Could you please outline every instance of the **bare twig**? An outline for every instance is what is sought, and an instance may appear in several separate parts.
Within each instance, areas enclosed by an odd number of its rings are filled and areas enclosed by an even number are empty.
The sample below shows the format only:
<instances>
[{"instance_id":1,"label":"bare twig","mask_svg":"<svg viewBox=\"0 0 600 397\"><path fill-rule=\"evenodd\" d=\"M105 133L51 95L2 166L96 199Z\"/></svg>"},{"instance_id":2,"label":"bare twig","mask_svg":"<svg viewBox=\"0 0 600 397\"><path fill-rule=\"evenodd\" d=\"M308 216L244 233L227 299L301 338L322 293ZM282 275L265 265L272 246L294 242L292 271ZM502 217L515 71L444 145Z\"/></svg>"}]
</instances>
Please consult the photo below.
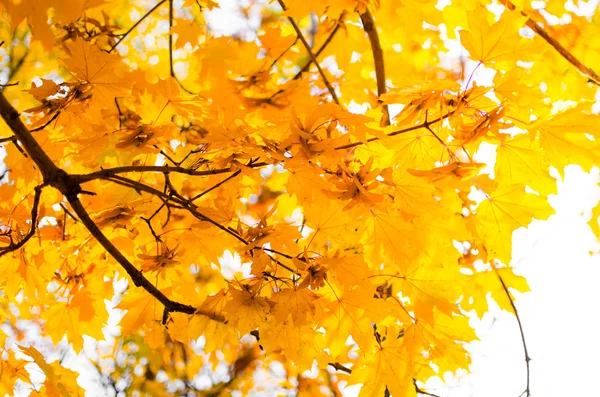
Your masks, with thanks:
<instances>
[{"instance_id":1,"label":"bare twig","mask_svg":"<svg viewBox=\"0 0 600 397\"><path fill-rule=\"evenodd\" d=\"M383 54L373 16L367 8L365 12L360 14L361 22L362 20L363 27L369 38L373 55L374 61L377 85L378 101L381 105L382 102L380 97L387 92L386 87L385 72ZM383 108L383 115L380 124L382 126L386 126L390 125L390 119L388 105L384 103Z\"/></svg>"},{"instance_id":2,"label":"bare twig","mask_svg":"<svg viewBox=\"0 0 600 397\"><path fill-rule=\"evenodd\" d=\"M537 22L530 17L521 9L521 14L527 18L526 25L545 40L550 45L565 59L570 63L584 76L588 78L588 82L598 85L600 85L600 76L597 74L590 68L585 65L568 50L557 41L556 39L549 35L547 31ZM505 0L504 2L507 8L514 11L517 7L509 0Z\"/></svg>"},{"instance_id":3,"label":"bare twig","mask_svg":"<svg viewBox=\"0 0 600 397\"><path fill-rule=\"evenodd\" d=\"M121 37L108 51L108 53L111 53L129 34L144 20L148 17L158 8L164 3L168 0L162 0L151 9L143 16L128 30L124 33Z\"/></svg>"},{"instance_id":4,"label":"bare twig","mask_svg":"<svg viewBox=\"0 0 600 397\"><path fill-rule=\"evenodd\" d=\"M190 168L166 166L125 166L105 169L87 174L75 174L71 176L79 183L83 183L98 179L104 179L118 174L127 173L140 172L177 173L186 174L192 176L204 176L221 174L225 173L234 172L231 168L198 171ZM246 165L247 167L258 168L268 165L266 162L258 162L250 165Z\"/></svg>"},{"instance_id":5,"label":"bare twig","mask_svg":"<svg viewBox=\"0 0 600 397\"><path fill-rule=\"evenodd\" d=\"M334 28L324 42L314 54L316 58L325 50L332 41L336 34L339 30L342 24L344 14L342 14L339 19ZM309 70L310 66L313 62L311 57L302 68L291 80L297 80L301 78L303 74ZM284 89L280 89L272 95L267 101L270 102L278 95L284 92Z\"/></svg>"},{"instance_id":6,"label":"bare twig","mask_svg":"<svg viewBox=\"0 0 600 397\"><path fill-rule=\"evenodd\" d=\"M59 116L60 112L56 112L50 120L49 120L41 126L35 128L31 130L29 130L30 133L37 132L44 129L51 123ZM9 137L4 138L0 138L0 144L7 142L14 142L18 139L14 135Z\"/></svg>"},{"instance_id":7,"label":"bare twig","mask_svg":"<svg viewBox=\"0 0 600 397\"><path fill-rule=\"evenodd\" d=\"M293 27L308 53L312 61L317 68L328 90L332 97L334 102L339 105L339 101L335 92L335 90L332 86L318 62L315 55L312 51L310 45L304 36L298 25L294 19L290 15L287 19L289 20ZM287 9L284 2L281 0L277 0L281 7L284 11Z\"/></svg>"},{"instance_id":8,"label":"bare twig","mask_svg":"<svg viewBox=\"0 0 600 397\"><path fill-rule=\"evenodd\" d=\"M214 185L210 188L203 191L192 198L191 197L191 201L194 201L202 197L210 192L215 189L216 189L225 183L239 175L241 172L241 170L237 170L237 171L221 181Z\"/></svg>"},{"instance_id":9,"label":"bare twig","mask_svg":"<svg viewBox=\"0 0 600 397\"><path fill-rule=\"evenodd\" d=\"M333 362L335 363L328 363L328 365L333 367L336 370L345 372L349 374L353 373L351 372L353 371L349 368L337 362Z\"/></svg>"},{"instance_id":10,"label":"bare twig","mask_svg":"<svg viewBox=\"0 0 600 397\"><path fill-rule=\"evenodd\" d=\"M31 211L31 225L29 231L16 243L12 241L12 238L10 238L10 242L8 246L4 247L0 247L0 257L10 252L16 251L27 243L34 235L37 229L38 221L38 214L39 206L42 190L45 185L39 185L35 187L35 193Z\"/></svg>"},{"instance_id":11,"label":"bare twig","mask_svg":"<svg viewBox=\"0 0 600 397\"><path fill-rule=\"evenodd\" d=\"M398 135L423 128L426 128L431 125L439 122L449 117L454 114L454 111L450 111L444 115L432 120L427 121L427 120L419 124L413 126L400 129L387 134L388 137L392 137ZM359 141L335 147L335 150L339 150L352 148L358 146L368 143L380 140L380 137L373 137L368 139L364 142Z\"/></svg>"},{"instance_id":12,"label":"bare twig","mask_svg":"<svg viewBox=\"0 0 600 397\"><path fill-rule=\"evenodd\" d=\"M11 81L14 77L20 70L24 64L25 60L29 53L29 47L27 47L23 56L18 59L16 63L14 63L14 46L11 45L9 52L9 64L8 66L9 70L7 79L6 83L0 86L0 91L3 92L6 87L13 86L17 84L11 84ZM14 32L11 42L18 38L15 37L16 33L17 32ZM26 33L20 39L24 44Z\"/></svg>"},{"instance_id":13,"label":"bare twig","mask_svg":"<svg viewBox=\"0 0 600 397\"><path fill-rule=\"evenodd\" d=\"M525 356L526 368L526 388L521 395L525 395L528 397L530 396L530 365L529 363L531 359L528 353L527 345L523 328L519 314L512 298L504 281L496 269L494 268L501 284L509 300L511 306L515 314L519 328L520 333Z\"/></svg>"},{"instance_id":14,"label":"bare twig","mask_svg":"<svg viewBox=\"0 0 600 397\"><path fill-rule=\"evenodd\" d=\"M183 90L189 94L196 94L184 87L183 85L176 75L174 70L173 49L173 35L172 31L173 27L173 20L174 16L173 3L174 0L169 0L169 26L168 43L169 57L170 75L177 83Z\"/></svg>"},{"instance_id":15,"label":"bare twig","mask_svg":"<svg viewBox=\"0 0 600 397\"><path fill-rule=\"evenodd\" d=\"M440 397L439 395L428 392L419 388L417 384L417 380L414 378L413 377L413 382L415 389L416 393L433 397Z\"/></svg>"}]
</instances>

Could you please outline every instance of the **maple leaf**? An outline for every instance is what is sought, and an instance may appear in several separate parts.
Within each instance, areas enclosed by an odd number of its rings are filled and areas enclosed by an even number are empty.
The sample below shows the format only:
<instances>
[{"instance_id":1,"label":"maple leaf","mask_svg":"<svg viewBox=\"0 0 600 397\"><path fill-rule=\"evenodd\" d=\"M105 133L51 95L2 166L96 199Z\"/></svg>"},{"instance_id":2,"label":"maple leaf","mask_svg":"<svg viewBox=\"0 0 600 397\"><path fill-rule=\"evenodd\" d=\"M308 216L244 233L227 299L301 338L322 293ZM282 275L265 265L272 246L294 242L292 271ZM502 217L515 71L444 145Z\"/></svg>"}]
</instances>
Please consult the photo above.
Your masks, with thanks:
<instances>
[{"instance_id":1,"label":"maple leaf","mask_svg":"<svg viewBox=\"0 0 600 397\"><path fill-rule=\"evenodd\" d=\"M114 105L114 97L124 95L127 91L123 78L125 68L122 64L120 58L114 54L109 54L99 48L82 40L78 40L67 46L70 56L61 60L78 83L76 88L80 90L88 84L91 86L94 99L104 106Z\"/></svg>"},{"instance_id":2,"label":"maple leaf","mask_svg":"<svg viewBox=\"0 0 600 397\"><path fill-rule=\"evenodd\" d=\"M477 207L477 229L486 246L488 252L505 263L509 263L512 246L512 232L519 227L527 227L533 218L540 219L545 219L554 212L545 199L538 195L526 192L523 185L510 185L496 190L487 196Z\"/></svg>"},{"instance_id":3,"label":"maple leaf","mask_svg":"<svg viewBox=\"0 0 600 397\"><path fill-rule=\"evenodd\" d=\"M21 351L31 357L44 373L46 375L46 379L44 383L45 389L45 394L50 397L71 396L84 396L84 391L77 385L77 374L73 371L64 368L57 362L50 364L47 363L43 355L34 347L30 346L31 347L21 347Z\"/></svg>"}]
</instances>

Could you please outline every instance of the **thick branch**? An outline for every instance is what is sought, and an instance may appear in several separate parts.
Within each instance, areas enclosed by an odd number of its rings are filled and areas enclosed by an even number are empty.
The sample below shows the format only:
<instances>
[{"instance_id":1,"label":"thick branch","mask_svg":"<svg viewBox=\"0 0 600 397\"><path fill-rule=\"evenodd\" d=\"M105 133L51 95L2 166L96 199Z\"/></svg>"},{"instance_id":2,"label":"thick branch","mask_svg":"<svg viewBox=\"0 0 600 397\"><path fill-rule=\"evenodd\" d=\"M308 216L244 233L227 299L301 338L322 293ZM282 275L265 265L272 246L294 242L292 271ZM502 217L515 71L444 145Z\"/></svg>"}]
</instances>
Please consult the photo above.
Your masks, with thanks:
<instances>
[{"instance_id":1,"label":"thick branch","mask_svg":"<svg viewBox=\"0 0 600 397\"><path fill-rule=\"evenodd\" d=\"M383 54L373 16L367 8L365 12L360 15L363 27L369 38L372 50L374 61L377 82L378 102L382 103L380 97L387 92L386 87L385 70L384 65ZM390 121L388 105L384 103L383 108L383 116L381 120L381 126L386 126L390 125Z\"/></svg>"},{"instance_id":2,"label":"thick branch","mask_svg":"<svg viewBox=\"0 0 600 397\"><path fill-rule=\"evenodd\" d=\"M102 232L91 218L79 200L77 196L82 190L77 179L56 166L33 137L21 120L18 113L0 91L0 114L12 131L15 136L21 143L26 151L38 167L43 176L45 185L51 185L64 194L81 221L102 246L111 254L130 276L136 286L142 287L163 304L169 312L181 312L189 314L198 314L194 307L170 300L148 280L144 276L108 239ZM37 208L41 191L41 185L36 191L36 197L34 201L34 210L32 210L32 231L28 233L34 233L37 222ZM20 247L25 243L21 242Z\"/></svg>"},{"instance_id":3,"label":"thick branch","mask_svg":"<svg viewBox=\"0 0 600 397\"><path fill-rule=\"evenodd\" d=\"M551 36L546 31L540 24L527 15L524 11L520 11L523 16L527 17L526 26L531 29L540 36L560 54L565 59L575 67L583 76L587 77L589 82L600 85L600 76L585 65L555 39ZM509 10L515 10L516 6L510 1L506 0L505 4Z\"/></svg>"},{"instance_id":4,"label":"thick branch","mask_svg":"<svg viewBox=\"0 0 600 397\"><path fill-rule=\"evenodd\" d=\"M335 103L339 105L339 101L335 92L335 90L331 85L316 58L316 55L313 53L309 43L307 41L295 20L289 15L288 20L289 20L308 53L311 59L312 63L314 63L318 70L323 80ZM281 0L277 0L281 7L284 11L287 9L284 2Z\"/></svg>"},{"instance_id":5,"label":"thick branch","mask_svg":"<svg viewBox=\"0 0 600 397\"><path fill-rule=\"evenodd\" d=\"M172 312L181 312L189 314L193 314L197 311L194 307L170 300L144 276L142 272L135 267L109 240L102 232L91 218L77 197L72 196L67 198L75 213L93 236L104 248L123 268L131 278L134 284L138 287L142 287L164 305L166 309Z\"/></svg>"}]
</instances>

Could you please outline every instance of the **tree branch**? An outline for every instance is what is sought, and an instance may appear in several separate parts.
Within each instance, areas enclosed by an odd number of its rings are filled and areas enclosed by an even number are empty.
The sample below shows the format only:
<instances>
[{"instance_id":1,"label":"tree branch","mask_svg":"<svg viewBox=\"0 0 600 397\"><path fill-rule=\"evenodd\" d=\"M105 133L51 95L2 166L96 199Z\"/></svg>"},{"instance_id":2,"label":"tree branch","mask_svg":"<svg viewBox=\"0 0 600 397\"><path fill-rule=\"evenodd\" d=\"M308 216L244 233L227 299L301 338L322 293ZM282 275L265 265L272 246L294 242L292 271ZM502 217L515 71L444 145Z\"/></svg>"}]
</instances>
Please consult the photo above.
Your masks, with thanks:
<instances>
[{"instance_id":1,"label":"tree branch","mask_svg":"<svg viewBox=\"0 0 600 397\"><path fill-rule=\"evenodd\" d=\"M413 383L417 394L421 394L433 397L439 397L441 396L431 393L430 393L419 388L417 384L417 381L414 377L413 379Z\"/></svg>"},{"instance_id":2,"label":"tree branch","mask_svg":"<svg viewBox=\"0 0 600 397\"><path fill-rule=\"evenodd\" d=\"M215 189L216 189L225 183L239 175L241 172L241 170L238 170L226 178L212 186L211 188L207 189L200 193L190 199L192 201L194 201L202 197L210 192Z\"/></svg>"},{"instance_id":3,"label":"tree branch","mask_svg":"<svg viewBox=\"0 0 600 397\"><path fill-rule=\"evenodd\" d=\"M353 373L351 372L353 371L349 368L337 362L333 362L335 363L328 363L328 365L333 367L336 370L345 372L349 374Z\"/></svg>"},{"instance_id":4,"label":"tree branch","mask_svg":"<svg viewBox=\"0 0 600 397\"><path fill-rule=\"evenodd\" d=\"M523 328L519 314L512 298L504 281L496 269L494 269L505 292L509 300L511 306L515 314L519 328L520 333L525 356L526 368L526 388L521 395L525 394L528 397L530 396L530 365L529 363L531 359L528 353L527 345Z\"/></svg>"},{"instance_id":5,"label":"tree branch","mask_svg":"<svg viewBox=\"0 0 600 397\"><path fill-rule=\"evenodd\" d=\"M365 12L360 14L361 21L363 25L363 29L367 34L369 38L373 55L374 61L377 84L378 102L382 104L380 97L387 92L386 85L385 72L383 54L373 16L367 8ZM388 105L384 103L383 108L383 116L380 123L381 126L386 126L390 125L390 119Z\"/></svg>"},{"instance_id":6,"label":"tree branch","mask_svg":"<svg viewBox=\"0 0 600 397\"><path fill-rule=\"evenodd\" d=\"M344 15L343 12L339 19L334 28L319 49L314 54L316 59L327 47L332 41L336 34L339 30L341 26ZM313 62L311 57L302 68L291 80L297 80L301 78L303 74L309 70L310 66ZM276 96L284 92L284 89L280 89L269 97L268 102L272 101Z\"/></svg>"},{"instance_id":7,"label":"tree branch","mask_svg":"<svg viewBox=\"0 0 600 397\"><path fill-rule=\"evenodd\" d=\"M124 33L121 37L108 51L108 53L111 53L129 34L144 20L148 17L158 8L164 3L168 0L162 0L151 9L143 16L128 30Z\"/></svg>"},{"instance_id":8,"label":"tree branch","mask_svg":"<svg viewBox=\"0 0 600 397\"><path fill-rule=\"evenodd\" d=\"M192 176L206 176L234 172L231 168L227 168L210 170L198 171L194 169L190 169L183 167L167 166L169 165L159 166L151 166L125 166L105 169L87 174L73 174L72 177L79 183L84 183L98 179L106 179L112 176L123 173L144 172L175 173L180 173ZM259 168L267 165L270 163L260 162L244 166L255 168Z\"/></svg>"},{"instance_id":9,"label":"tree branch","mask_svg":"<svg viewBox=\"0 0 600 397\"><path fill-rule=\"evenodd\" d=\"M26 151L38 167L44 179L44 184L36 188L36 195L34 199L34 210L32 210L32 228L28 234L33 235L37 222L37 209L41 193L41 186L49 185L57 189L65 196L82 223L105 249L123 268L128 274L136 286L143 288L163 304L169 312L180 312L190 314L199 314L194 307L170 300L147 279L110 241L102 232L91 218L77 197L82 191L80 184L75 178L56 166L33 137L21 120L18 113L0 91L0 114L18 140L20 141ZM20 247L32 237L13 245Z\"/></svg>"},{"instance_id":10,"label":"tree branch","mask_svg":"<svg viewBox=\"0 0 600 397\"><path fill-rule=\"evenodd\" d=\"M455 111L450 111L444 115L437 118L429 121L425 120L425 121L419 124L394 131L385 135L391 137L405 133L423 128L426 128L433 124L440 122L454 114ZM368 143L380 140L380 137L373 137L368 139L364 142L359 141L339 146L334 148L336 150L348 149Z\"/></svg>"},{"instance_id":11,"label":"tree branch","mask_svg":"<svg viewBox=\"0 0 600 397\"><path fill-rule=\"evenodd\" d=\"M136 268L110 241L102 232L96 224L90 217L78 198L75 196L67 196L68 201L76 214L92 235L103 247L121 266L125 270L132 280L135 286L144 288L149 293L162 303L169 312L180 312L190 314L195 314L196 310L194 307L173 301L167 297L146 278L141 271Z\"/></svg>"},{"instance_id":12,"label":"tree branch","mask_svg":"<svg viewBox=\"0 0 600 397\"><path fill-rule=\"evenodd\" d=\"M51 123L60 115L60 110L53 115L53 117L42 125L33 129L28 131L31 133L43 130L44 129ZM0 144L7 142L16 142L18 138L14 135L9 137L4 138L0 138Z\"/></svg>"},{"instance_id":13,"label":"tree branch","mask_svg":"<svg viewBox=\"0 0 600 397\"><path fill-rule=\"evenodd\" d=\"M44 185L39 185L35 187L35 193L31 211L31 224L30 229L26 235L22 239L16 243L12 242L12 237L8 246L0 248L0 257L10 252L17 250L26 244L34 235L37 229L38 219L38 209L42 191Z\"/></svg>"},{"instance_id":14,"label":"tree branch","mask_svg":"<svg viewBox=\"0 0 600 397\"><path fill-rule=\"evenodd\" d=\"M318 62L315 55L312 51L310 46L299 27L295 21L290 15L286 18L289 20L308 53L312 61L318 69L319 73L332 97L334 102L339 105L340 104L334 89L331 85ZM284 2L281 0L277 0L283 10L286 11L287 9Z\"/></svg>"},{"instance_id":15,"label":"tree branch","mask_svg":"<svg viewBox=\"0 0 600 397\"><path fill-rule=\"evenodd\" d=\"M598 85L600 85L600 77L591 69L586 66L568 50L564 47L555 39L551 36L546 31L541 25L530 17L521 9L520 13L527 18L526 25L545 40L550 45L565 59L570 63L584 76L588 78L588 82ZM516 6L509 0L506 0L504 3L509 10L515 10Z\"/></svg>"}]
</instances>

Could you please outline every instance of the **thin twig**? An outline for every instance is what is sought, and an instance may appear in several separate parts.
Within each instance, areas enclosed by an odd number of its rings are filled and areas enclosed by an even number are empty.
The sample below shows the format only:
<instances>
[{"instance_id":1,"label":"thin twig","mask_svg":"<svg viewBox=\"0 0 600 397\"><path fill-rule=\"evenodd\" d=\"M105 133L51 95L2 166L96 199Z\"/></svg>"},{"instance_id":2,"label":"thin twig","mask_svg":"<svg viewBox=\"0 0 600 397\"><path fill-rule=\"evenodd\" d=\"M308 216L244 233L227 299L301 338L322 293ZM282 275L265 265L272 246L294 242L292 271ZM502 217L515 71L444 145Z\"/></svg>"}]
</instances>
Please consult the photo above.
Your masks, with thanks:
<instances>
[{"instance_id":1,"label":"thin twig","mask_svg":"<svg viewBox=\"0 0 600 397\"><path fill-rule=\"evenodd\" d=\"M3 92L5 88L16 84L10 84L12 79L20 70L23 65L25 60L29 53L29 47L26 47L25 53L23 55L15 64L13 64L14 56L14 46L11 46L9 52L9 71L6 83L0 86L0 91ZM19 39L24 43L26 33ZM15 33L16 35L16 30L10 42L16 40Z\"/></svg>"},{"instance_id":2,"label":"thin twig","mask_svg":"<svg viewBox=\"0 0 600 397\"><path fill-rule=\"evenodd\" d=\"M527 18L526 25L545 40L550 45L565 59L570 63L584 76L588 78L588 82L598 85L600 85L600 76L597 74L590 68L585 65L568 50L559 43L556 39L549 35L541 25L530 17L521 9L520 13ZM505 0L504 2L508 9L515 10L516 6L509 0Z\"/></svg>"},{"instance_id":3,"label":"thin twig","mask_svg":"<svg viewBox=\"0 0 600 397\"><path fill-rule=\"evenodd\" d=\"M202 197L212 191L216 189L225 183L239 175L242 171L238 169L237 171L221 181L214 185L210 188L205 190L192 198L191 197L191 201L194 201Z\"/></svg>"},{"instance_id":4,"label":"thin twig","mask_svg":"<svg viewBox=\"0 0 600 397\"><path fill-rule=\"evenodd\" d=\"M10 252L17 250L26 244L34 235L38 225L38 214L39 206L42 190L45 185L39 185L34 188L35 192L34 199L32 206L31 213L31 224L30 229L26 235L21 238L18 242L14 243L11 238L8 246L0 248L0 257Z\"/></svg>"},{"instance_id":5,"label":"thin twig","mask_svg":"<svg viewBox=\"0 0 600 397\"><path fill-rule=\"evenodd\" d=\"M344 14L343 12L339 19L334 28L319 49L314 53L316 58L325 50L332 41L336 34L339 30L342 24ZM310 66L313 62L311 57L305 64L302 68L292 79L292 81L300 79L304 73L305 73L309 70ZM284 92L283 88L272 94L268 101L270 102L278 95Z\"/></svg>"},{"instance_id":6,"label":"thin twig","mask_svg":"<svg viewBox=\"0 0 600 397\"><path fill-rule=\"evenodd\" d=\"M366 32L370 41L374 61L377 85L378 101L381 105L382 103L380 97L387 92L386 85L384 62L383 57L383 53L373 17L368 8L367 8L365 12L360 14L361 21L362 21L364 31ZM388 105L384 104L382 108L383 110L383 115L380 124L382 126L386 126L390 125L390 119Z\"/></svg>"},{"instance_id":7,"label":"thin twig","mask_svg":"<svg viewBox=\"0 0 600 397\"><path fill-rule=\"evenodd\" d=\"M353 371L349 368L337 362L333 362L335 363L328 363L328 365L333 367L336 370L345 372L349 374L353 373L351 372Z\"/></svg>"},{"instance_id":8,"label":"thin twig","mask_svg":"<svg viewBox=\"0 0 600 397\"><path fill-rule=\"evenodd\" d=\"M323 70L319 64L314 53L313 53L309 43L307 41L295 20L290 16L286 17L289 20L293 27L308 53L312 61L317 68L327 88L332 97L334 102L339 105L340 104L334 89L328 80ZM287 10L287 9L283 0L277 0L283 10Z\"/></svg>"},{"instance_id":9,"label":"thin twig","mask_svg":"<svg viewBox=\"0 0 600 397\"><path fill-rule=\"evenodd\" d=\"M197 94L189 90L185 87L183 85L176 75L174 70L173 49L173 32L172 34L173 26L173 20L174 16L173 3L174 0L169 0L169 24L168 45L169 55L170 75L184 91L192 95Z\"/></svg>"},{"instance_id":10,"label":"thin twig","mask_svg":"<svg viewBox=\"0 0 600 397\"><path fill-rule=\"evenodd\" d=\"M60 113L60 111L54 114L53 117L41 126L35 128L31 130L29 130L30 133L37 132L44 129L58 117ZM14 135L9 137L4 138L0 138L0 144L7 142L14 142L18 139Z\"/></svg>"},{"instance_id":11,"label":"thin twig","mask_svg":"<svg viewBox=\"0 0 600 397\"><path fill-rule=\"evenodd\" d=\"M433 397L440 397L439 395L428 392L419 388L417 384L417 380L414 378L413 377L413 382L415 389L416 393Z\"/></svg>"},{"instance_id":12,"label":"thin twig","mask_svg":"<svg viewBox=\"0 0 600 397\"><path fill-rule=\"evenodd\" d=\"M530 396L530 365L529 363L531 359L528 353L527 345L523 328L519 314L512 298L504 281L496 269L494 268L498 277L507 296L509 300L511 306L515 314L519 328L520 333L525 356L526 368L526 389L521 395L525 394L528 397Z\"/></svg>"},{"instance_id":13,"label":"thin twig","mask_svg":"<svg viewBox=\"0 0 600 397\"><path fill-rule=\"evenodd\" d=\"M149 16L158 8L164 3L168 0L162 0L151 9L134 24L129 30L124 33L121 37L108 51L108 53L111 53L129 34L144 20Z\"/></svg>"},{"instance_id":14,"label":"thin twig","mask_svg":"<svg viewBox=\"0 0 600 397\"><path fill-rule=\"evenodd\" d=\"M391 137L409 132L423 128L426 128L431 125L441 121L449 117L454 114L454 111L450 111L444 115L432 120L428 121L427 120L419 124L394 131L385 135L388 137ZM338 150L347 149L362 145L368 143L380 140L380 137L373 137L368 139L364 142L359 141L339 146L334 148L334 150Z\"/></svg>"},{"instance_id":15,"label":"thin twig","mask_svg":"<svg viewBox=\"0 0 600 397\"><path fill-rule=\"evenodd\" d=\"M87 174L75 174L71 176L79 182L77 183L84 183L98 179L105 179L114 175L124 173L144 172L173 173L177 173L186 174L192 176L206 176L234 172L231 168L197 171L198 170L183 167L163 166L155 166L146 165L142 166L125 166L105 169ZM259 162L249 165L245 167L258 168L268 165L270 163L263 162Z\"/></svg>"}]
</instances>

